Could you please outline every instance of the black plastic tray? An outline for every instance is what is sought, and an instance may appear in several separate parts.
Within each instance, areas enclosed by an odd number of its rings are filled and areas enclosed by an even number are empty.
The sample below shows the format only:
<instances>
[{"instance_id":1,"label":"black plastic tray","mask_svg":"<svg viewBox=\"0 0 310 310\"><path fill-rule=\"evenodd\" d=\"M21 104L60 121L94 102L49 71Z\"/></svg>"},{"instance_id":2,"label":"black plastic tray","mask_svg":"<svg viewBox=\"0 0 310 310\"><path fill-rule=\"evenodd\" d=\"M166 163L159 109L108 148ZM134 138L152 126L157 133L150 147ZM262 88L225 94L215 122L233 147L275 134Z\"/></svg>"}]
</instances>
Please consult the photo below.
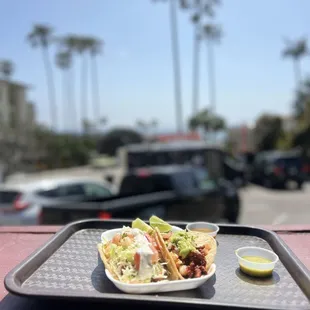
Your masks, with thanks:
<instances>
[{"instance_id":1,"label":"black plastic tray","mask_svg":"<svg viewBox=\"0 0 310 310\"><path fill-rule=\"evenodd\" d=\"M215 276L198 289L193 290L150 295L136 295L126 294L120 291L106 278L103 265L98 255L96 246L103 230L130 225L130 221L116 221L86 220L72 223L66 226L41 248L10 272L5 279L5 286L8 291L14 294L25 296L52 298L61 298L79 300L87 300L118 303L122 302L131 303L152 303L152 305L165 306L208 307L208 309L232 308L237 309L247 308L262 309L310 309L310 275L307 269L274 232L247 226L220 225L220 233L217 237L218 245L218 252L216 258L217 271ZM234 252L238 247L251 245L271 249L277 253L280 259L276 266L272 278L260 280L246 276L239 271L238 263ZM174 224L184 228L185 223L174 222Z\"/></svg>"}]
</instances>

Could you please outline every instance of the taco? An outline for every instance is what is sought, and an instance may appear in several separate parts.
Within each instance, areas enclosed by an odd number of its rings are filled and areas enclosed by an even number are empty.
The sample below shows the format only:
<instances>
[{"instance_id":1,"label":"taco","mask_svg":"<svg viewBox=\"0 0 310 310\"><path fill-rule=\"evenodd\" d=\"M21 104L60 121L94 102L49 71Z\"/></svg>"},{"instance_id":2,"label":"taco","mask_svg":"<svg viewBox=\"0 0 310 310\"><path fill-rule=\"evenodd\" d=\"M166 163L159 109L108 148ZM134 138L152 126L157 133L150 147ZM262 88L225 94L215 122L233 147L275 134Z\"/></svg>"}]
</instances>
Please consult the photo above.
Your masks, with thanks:
<instances>
[{"instance_id":1,"label":"taco","mask_svg":"<svg viewBox=\"0 0 310 310\"><path fill-rule=\"evenodd\" d=\"M207 234L199 232L194 232L180 231L173 233L166 241L157 228L155 228L155 233L161 248L162 255L166 261L168 266L170 266L170 272L174 274L174 277L178 277L178 279L191 278L197 278L208 274L208 272L215 259L217 249L217 245L215 239Z\"/></svg>"},{"instance_id":2,"label":"taco","mask_svg":"<svg viewBox=\"0 0 310 310\"><path fill-rule=\"evenodd\" d=\"M120 233L115 234L112 240L104 240L97 246L101 258L106 268L115 279L125 283L146 283L178 279L173 271L173 265L168 264L166 259L162 256L162 245L158 243L158 239L143 231L137 228L123 227Z\"/></svg>"}]
</instances>

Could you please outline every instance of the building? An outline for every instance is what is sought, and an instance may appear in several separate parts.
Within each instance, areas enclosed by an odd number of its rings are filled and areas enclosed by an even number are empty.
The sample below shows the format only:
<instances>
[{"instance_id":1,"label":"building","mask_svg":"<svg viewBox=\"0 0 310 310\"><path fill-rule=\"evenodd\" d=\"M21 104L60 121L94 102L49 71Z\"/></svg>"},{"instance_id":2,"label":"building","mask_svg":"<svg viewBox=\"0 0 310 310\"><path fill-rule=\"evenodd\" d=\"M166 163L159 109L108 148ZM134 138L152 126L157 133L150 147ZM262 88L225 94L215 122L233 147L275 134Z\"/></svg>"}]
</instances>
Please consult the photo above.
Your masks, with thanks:
<instances>
[{"instance_id":1,"label":"building","mask_svg":"<svg viewBox=\"0 0 310 310\"><path fill-rule=\"evenodd\" d=\"M233 152L236 153L252 152L255 151L255 141L253 131L253 127L251 127L246 125L243 125L239 126L231 127L228 132L228 136L227 139Z\"/></svg>"},{"instance_id":2,"label":"building","mask_svg":"<svg viewBox=\"0 0 310 310\"><path fill-rule=\"evenodd\" d=\"M156 141L160 142L164 142L183 141L201 141L201 139L200 135L196 132L189 132L191 133L179 134L165 134L157 135L155 138Z\"/></svg>"},{"instance_id":3,"label":"building","mask_svg":"<svg viewBox=\"0 0 310 310\"><path fill-rule=\"evenodd\" d=\"M35 127L36 119L34 105L27 101L27 94L28 86L20 83L0 79L0 150L0 166L3 165L11 171L21 169L20 167L27 158L33 158L36 153L34 146L35 144L33 130Z\"/></svg>"},{"instance_id":4,"label":"building","mask_svg":"<svg viewBox=\"0 0 310 310\"><path fill-rule=\"evenodd\" d=\"M27 92L28 86L24 84L14 82L0 79L0 117L1 125L12 129L13 130L21 126L25 128L31 128L35 123L35 113L34 109L33 104L27 101Z\"/></svg>"}]
</instances>

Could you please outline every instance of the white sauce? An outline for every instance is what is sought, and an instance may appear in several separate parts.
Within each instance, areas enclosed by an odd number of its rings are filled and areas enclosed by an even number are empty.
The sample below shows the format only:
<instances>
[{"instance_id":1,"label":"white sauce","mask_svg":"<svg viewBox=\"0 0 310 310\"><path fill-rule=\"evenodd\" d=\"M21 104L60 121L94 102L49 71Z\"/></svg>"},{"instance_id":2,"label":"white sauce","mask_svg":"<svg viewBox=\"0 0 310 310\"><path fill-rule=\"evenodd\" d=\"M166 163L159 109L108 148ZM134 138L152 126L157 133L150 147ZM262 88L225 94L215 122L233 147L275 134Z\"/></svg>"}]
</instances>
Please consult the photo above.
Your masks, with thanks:
<instances>
[{"instance_id":1,"label":"white sauce","mask_svg":"<svg viewBox=\"0 0 310 310\"><path fill-rule=\"evenodd\" d=\"M141 231L133 229L133 232L135 240L140 246L137 252L140 256L140 264L138 272L139 277L144 278L150 278L152 275L152 255L154 254L151 248L150 247L150 243Z\"/></svg>"}]
</instances>

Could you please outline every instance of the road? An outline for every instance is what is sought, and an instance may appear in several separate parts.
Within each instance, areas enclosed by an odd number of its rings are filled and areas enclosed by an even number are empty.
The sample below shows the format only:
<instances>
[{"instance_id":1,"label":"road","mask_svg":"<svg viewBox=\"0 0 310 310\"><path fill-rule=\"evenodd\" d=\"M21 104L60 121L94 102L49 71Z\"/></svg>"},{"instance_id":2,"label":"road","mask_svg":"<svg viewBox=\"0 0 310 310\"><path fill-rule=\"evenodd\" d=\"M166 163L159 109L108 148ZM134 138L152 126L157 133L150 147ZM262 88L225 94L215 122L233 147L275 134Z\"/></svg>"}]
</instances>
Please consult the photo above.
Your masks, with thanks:
<instances>
[{"instance_id":1,"label":"road","mask_svg":"<svg viewBox=\"0 0 310 310\"><path fill-rule=\"evenodd\" d=\"M268 189L254 185L250 185L246 188L242 189L240 193L242 198L242 211L240 219L240 224L248 224L253 225L262 224L266 225L273 224L271 225L284 224L310 224L310 184L305 184L303 191L289 191Z\"/></svg>"}]
</instances>

